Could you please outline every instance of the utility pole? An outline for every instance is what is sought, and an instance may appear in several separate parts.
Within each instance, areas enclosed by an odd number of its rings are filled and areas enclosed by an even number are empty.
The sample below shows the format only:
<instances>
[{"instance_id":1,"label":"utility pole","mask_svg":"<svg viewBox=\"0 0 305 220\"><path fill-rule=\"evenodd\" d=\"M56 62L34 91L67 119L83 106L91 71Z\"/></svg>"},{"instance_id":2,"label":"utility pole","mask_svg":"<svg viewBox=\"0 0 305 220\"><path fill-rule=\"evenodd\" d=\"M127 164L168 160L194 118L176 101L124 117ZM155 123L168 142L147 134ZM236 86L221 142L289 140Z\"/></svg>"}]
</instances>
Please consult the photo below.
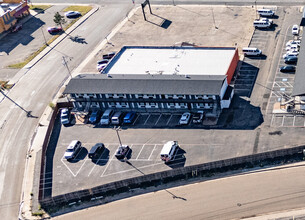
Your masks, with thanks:
<instances>
[{"instance_id":1,"label":"utility pole","mask_svg":"<svg viewBox=\"0 0 305 220\"><path fill-rule=\"evenodd\" d=\"M49 46L48 45L48 44L45 37L43 29L43 26L41 26L41 29L44 40L45 41L45 45Z\"/></svg>"},{"instance_id":2,"label":"utility pole","mask_svg":"<svg viewBox=\"0 0 305 220\"><path fill-rule=\"evenodd\" d=\"M62 56L62 60L63 58L62 63L65 67L66 67L71 78L72 78L71 72L70 71L66 60L64 56Z\"/></svg>"}]
</instances>

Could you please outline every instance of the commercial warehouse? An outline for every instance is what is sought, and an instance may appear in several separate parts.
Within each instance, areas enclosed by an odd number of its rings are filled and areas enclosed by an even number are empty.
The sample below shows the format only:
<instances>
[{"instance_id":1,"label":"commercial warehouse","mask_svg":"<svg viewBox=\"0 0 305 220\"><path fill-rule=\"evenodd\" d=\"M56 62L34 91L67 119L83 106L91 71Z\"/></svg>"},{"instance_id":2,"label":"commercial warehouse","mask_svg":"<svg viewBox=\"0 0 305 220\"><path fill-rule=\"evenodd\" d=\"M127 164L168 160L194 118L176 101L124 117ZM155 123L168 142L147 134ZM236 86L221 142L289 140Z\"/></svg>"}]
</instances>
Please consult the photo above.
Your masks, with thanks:
<instances>
[{"instance_id":1,"label":"commercial warehouse","mask_svg":"<svg viewBox=\"0 0 305 220\"><path fill-rule=\"evenodd\" d=\"M183 47L132 47L123 47L109 63L101 74L82 74L70 80L63 94L67 94L70 100L78 111L88 111L93 108L99 108L103 109L112 108L140 111L160 111L164 112L173 111L193 111L204 110L207 114L218 116L223 108L229 108L234 92L231 86L229 86L239 60L237 48Z\"/></svg>"}]
</instances>

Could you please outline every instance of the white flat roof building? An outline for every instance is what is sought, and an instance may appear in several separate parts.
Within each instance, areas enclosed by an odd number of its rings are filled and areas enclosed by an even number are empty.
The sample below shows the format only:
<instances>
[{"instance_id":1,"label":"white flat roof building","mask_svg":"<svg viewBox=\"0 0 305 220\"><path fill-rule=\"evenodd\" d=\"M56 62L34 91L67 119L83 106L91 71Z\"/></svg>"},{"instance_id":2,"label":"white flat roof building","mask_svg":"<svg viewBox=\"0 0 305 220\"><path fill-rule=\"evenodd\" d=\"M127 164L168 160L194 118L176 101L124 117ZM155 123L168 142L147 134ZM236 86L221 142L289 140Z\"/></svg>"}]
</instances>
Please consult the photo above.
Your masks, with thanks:
<instances>
[{"instance_id":1,"label":"white flat roof building","mask_svg":"<svg viewBox=\"0 0 305 220\"><path fill-rule=\"evenodd\" d=\"M236 52L236 48L202 47L138 47L134 46L132 47L123 47L111 61L103 71L103 73L112 74L157 74L161 75L165 74L172 75L226 75Z\"/></svg>"}]
</instances>

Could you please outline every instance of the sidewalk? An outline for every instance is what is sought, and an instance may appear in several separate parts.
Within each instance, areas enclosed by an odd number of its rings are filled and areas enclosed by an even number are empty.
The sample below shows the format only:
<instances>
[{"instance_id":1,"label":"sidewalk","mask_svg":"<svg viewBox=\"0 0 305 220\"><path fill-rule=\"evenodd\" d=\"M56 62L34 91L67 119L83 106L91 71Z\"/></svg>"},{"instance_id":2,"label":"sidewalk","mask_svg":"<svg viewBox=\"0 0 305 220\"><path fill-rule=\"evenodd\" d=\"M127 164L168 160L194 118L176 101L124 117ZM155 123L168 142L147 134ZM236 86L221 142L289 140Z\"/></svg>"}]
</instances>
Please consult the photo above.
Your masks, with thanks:
<instances>
[{"instance_id":1,"label":"sidewalk","mask_svg":"<svg viewBox=\"0 0 305 220\"><path fill-rule=\"evenodd\" d=\"M269 214L261 216L250 218L245 218L245 220L298 220L305 219L305 209L300 209L302 210L297 210L285 211L285 212Z\"/></svg>"}]
</instances>

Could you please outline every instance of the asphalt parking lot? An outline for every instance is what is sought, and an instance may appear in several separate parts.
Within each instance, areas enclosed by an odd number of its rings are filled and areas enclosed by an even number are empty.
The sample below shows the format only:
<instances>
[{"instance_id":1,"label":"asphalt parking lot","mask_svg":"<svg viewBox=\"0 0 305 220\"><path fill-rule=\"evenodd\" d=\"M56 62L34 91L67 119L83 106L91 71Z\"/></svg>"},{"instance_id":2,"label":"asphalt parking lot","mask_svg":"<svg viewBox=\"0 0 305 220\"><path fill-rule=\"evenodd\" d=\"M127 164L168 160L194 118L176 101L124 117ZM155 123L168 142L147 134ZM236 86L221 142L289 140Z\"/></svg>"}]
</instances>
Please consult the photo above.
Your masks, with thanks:
<instances>
[{"instance_id":1,"label":"asphalt parking lot","mask_svg":"<svg viewBox=\"0 0 305 220\"><path fill-rule=\"evenodd\" d=\"M120 142L114 129L110 126L104 127L87 124L62 127L58 119L51 139L49 157L51 158L47 163L45 185L52 195L56 195L82 189L88 188L118 180L176 168L180 166L186 166L261 152L285 147L289 145L303 144L303 130L298 129L290 130L284 128L279 131L267 126L271 121L264 121L265 117L264 110L270 107L270 103L264 103L258 93L265 89L264 85L269 83L290 86L292 81L280 81L279 73L270 82L265 78L273 61L275 43L274 42L282 26L284 9L277 10L278 18L273 20L276 24L273 30L267 31L256 30L252 38L253 29L252 22L255 17L254 9L245 8L245 12L237 7L216 7L214 11L218 30L212 24L196 27L200 22L187 19L186 15L194 17L194 12L203 16L197 16L207 22L211 22L209 17L210 7L195 8L180 6L168 11L165 7L153 8L159 15L172 21L170 27L166 30L150 23L146 24L142 19L140 12L137 12L135 17L131 17L129 22L111 40L84 68L86 72L95 71L96 61L102 53L119 50L123 44L134 45L172 45L178 42L192 42L198 45L207 46L215 44L215 39L225 33L219 46L233 46L238 41L238 48L248 46L262 48L265 59L246 58L243 62L235 80L236 93L230 109L224 111L219 122L225 125L220 129L196 129L192 123L185 126L177 126L178 122L182 113L173 114L147 113L138 114L133 124L128 126L122 125L119 135L123 144L128 144L131 148L131 154L128 162L121 162L113 156ZM167 165L160 160L159 154L163 144L171 140L177 140L181 148L176 154L174 163ZM70 162L62 158L69 143L75 139L80 140L84 146L75 159ZM96 160L89 159L87 153L95 143L104 143L107 150ZM284 124L304 125L304 118L285 117L284 122L277 118L272 119L280 126ZM194 31L192 35L180 30L186 25L190 25ZM235 30L231 19L236 20L233 24L241 24L233 35L231 30ZM274 116L267 110L267 116ZM189 20L193 24L184 24ZM221 12L226 16L220 17Z\"/></svg>"}]
</instances>

